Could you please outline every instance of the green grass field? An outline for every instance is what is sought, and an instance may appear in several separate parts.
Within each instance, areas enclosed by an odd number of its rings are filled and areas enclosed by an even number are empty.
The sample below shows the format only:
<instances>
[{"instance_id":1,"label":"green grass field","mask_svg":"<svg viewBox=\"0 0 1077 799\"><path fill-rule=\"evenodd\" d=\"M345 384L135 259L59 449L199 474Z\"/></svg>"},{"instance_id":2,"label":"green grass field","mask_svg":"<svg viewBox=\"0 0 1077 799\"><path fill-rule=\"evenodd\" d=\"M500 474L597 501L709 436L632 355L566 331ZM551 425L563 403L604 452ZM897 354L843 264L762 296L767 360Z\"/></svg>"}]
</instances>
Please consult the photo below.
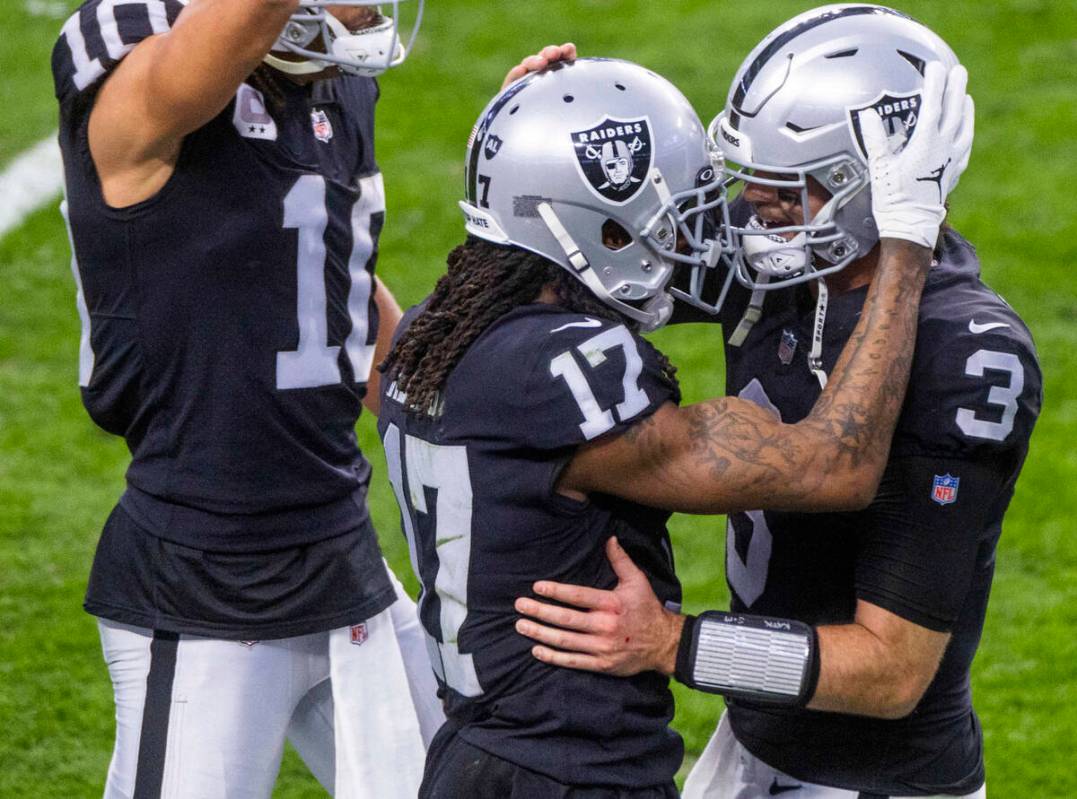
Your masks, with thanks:
<instances>
[{"instance_id":1,"label":"green grass field","mask_svg":"<svg viewBox=\"0 0 1077 799\"><path fill-rule=\"evenodd\" d=\"M1077 797L1077 539L1077 275L1077 225L1072 197L1077 181L1077 4L1071 0L1012 0L997 2L909 0L901 6L943 34L969 68L978 121L973 162L952 199L951 222L978 246L987 280L1028 320L1038 344L1046 381L1046 404L1005 527L984 638L974 669L974 693L985 730L991 797ZM100 796L114 733L111 691L93 620L80 609L96 535L122 488L127 456L123 443L94 428L80 405L77 383L78 327L66 234L54 203L0 241L0 764L0 798ZM455 202L462 193L462 154L470 126L512 62L543 43L574 40L584 54L634 59L675 80L706 120L719 110L736 66L762 34L814 2L733 3L726 0L548 0L532 3L429 0L426 24L410 63L382 80L378 151L388 190L388 212L379 271L406 305L420 300L441 271L445 253L463 237ZM56 125L48 53L71 0L3 0L0 7L0 168ZM725 606L723 519L679 517L673 523L677 560L690 610ZM722 367L717 329L665 330L655 338L680 367L687 400L720 393ZM371 419L360 421L361 440L377 469L371 501L385 551L398 572L414 586ZM678 689L677 725L692 757L699 753L720 714L721 701ZM324 796L293 752L285 760L276 797Z\"/></svg>"}]
</instances>

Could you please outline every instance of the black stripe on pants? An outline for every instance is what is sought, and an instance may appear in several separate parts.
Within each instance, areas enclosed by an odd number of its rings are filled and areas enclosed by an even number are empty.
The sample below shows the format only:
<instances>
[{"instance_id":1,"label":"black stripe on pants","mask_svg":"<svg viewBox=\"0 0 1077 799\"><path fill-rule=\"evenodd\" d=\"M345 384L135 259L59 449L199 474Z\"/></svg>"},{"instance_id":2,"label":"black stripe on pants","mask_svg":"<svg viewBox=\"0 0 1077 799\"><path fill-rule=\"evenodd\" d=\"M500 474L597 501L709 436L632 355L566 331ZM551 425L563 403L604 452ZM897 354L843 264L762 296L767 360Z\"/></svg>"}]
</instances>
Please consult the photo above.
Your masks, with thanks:
<instances>
[{"instance_id":1,"label":"black stripe on pants","mask_svg":"<svg viewBox=\"0 0 1077 799\"><path fill-rule=\"evenodd\" d=\"M135 787L133 799L159 799L162 788L172 691L179 638L177 633L155 630L150 652L151 657L139 744Z\"/></svg>"}]
</instances>

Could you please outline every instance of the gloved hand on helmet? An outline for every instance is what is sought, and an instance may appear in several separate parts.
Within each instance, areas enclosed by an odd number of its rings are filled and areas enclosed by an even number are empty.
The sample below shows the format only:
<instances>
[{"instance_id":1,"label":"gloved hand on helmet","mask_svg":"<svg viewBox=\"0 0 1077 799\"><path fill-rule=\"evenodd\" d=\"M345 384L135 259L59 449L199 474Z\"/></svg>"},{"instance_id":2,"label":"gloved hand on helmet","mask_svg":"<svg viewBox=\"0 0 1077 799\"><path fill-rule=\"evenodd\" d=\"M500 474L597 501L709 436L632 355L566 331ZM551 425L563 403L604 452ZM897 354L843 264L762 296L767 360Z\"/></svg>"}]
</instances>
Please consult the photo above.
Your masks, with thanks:
<instances>
[{"instance_id":1,"label":"gloved hand on helmet","mask_svg":"<svg viewBox=\"0 0 1077 799\"><path fill-rule=\"evenodd\" d=\"M946 213L945 200L968 164L973 140L974 106L971 97L966 93L967 71L960 64L951 68L948 74L940 62L930 62L925 67L922 103L918 122L908 140L898 134L888 137L879 114L870 108L860 112L859 120L870 173L873 216L881 239L887 237L904 239L933 249Z\"/></svg>"}]
</instances>

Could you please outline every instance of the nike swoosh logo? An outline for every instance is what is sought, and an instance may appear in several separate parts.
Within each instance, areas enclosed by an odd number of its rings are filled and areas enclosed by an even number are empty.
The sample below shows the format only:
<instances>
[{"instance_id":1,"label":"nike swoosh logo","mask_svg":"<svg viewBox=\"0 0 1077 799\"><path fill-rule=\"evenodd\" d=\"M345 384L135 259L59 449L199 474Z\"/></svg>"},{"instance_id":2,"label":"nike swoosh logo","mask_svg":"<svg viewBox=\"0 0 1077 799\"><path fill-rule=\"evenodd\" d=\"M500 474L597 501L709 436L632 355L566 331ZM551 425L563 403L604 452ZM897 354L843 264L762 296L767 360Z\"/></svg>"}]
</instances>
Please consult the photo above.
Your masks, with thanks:
<instances>
[{"instance_id":1,"label":"nike swoosh logo","mask_svg":"<svg viewBox=\"0 0 1077 799\"><path fill-rule=\"evenodd\" d=\"M773 796L792 791L798 790L802 787L800 784L784 785L780 785L775 777L769 788L768 793Z\"/></svg>"},{"instance_id":2,"label":"nike swoosh logo","mask_svg":"<svg viewBox=\"0 0 1077 799\"><path fill-rule=\"evenodd\" d=\"M784 785L780 785L777 781L776 776L769 787L768 793L773 796L792 791L798 790L802 787L800 784Z\"/></svg>"},{"instance_id":3,"label":"nike swoosh logo","mask_svg":"<svg viewBox=\"0 0 1077 799\"><path fill-rule=\"evenodd\" d=\"M998 328L1005 328L1010 327L1008 323L997 322L993 323L977 324L974 320L970 320L968 328L971 333L975 334L979 334Z\"/></svg>"},{"instance_id":4,"label":"nike swoosh logo","mask_svg":"<svg viewBox=\"0 0 1077 799\"><path fill-rule=\"evenodd\" d=\"M585 317L586 321L578 322L569 322L550 331L552 334L570 328L591 328L600 327L602 323L598 320L590 317Z\"/></svg>"}]
</instances>

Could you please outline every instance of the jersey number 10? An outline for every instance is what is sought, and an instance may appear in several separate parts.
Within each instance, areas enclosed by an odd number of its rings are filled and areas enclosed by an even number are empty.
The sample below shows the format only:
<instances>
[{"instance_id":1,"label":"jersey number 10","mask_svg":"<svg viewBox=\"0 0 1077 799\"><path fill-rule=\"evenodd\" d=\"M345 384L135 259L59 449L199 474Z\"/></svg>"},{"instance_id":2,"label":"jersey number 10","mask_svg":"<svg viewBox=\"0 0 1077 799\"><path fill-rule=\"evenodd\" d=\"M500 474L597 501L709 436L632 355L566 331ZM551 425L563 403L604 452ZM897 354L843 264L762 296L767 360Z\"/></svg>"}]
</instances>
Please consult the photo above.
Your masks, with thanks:
<instances>
[{"instance_id":1,"label":"jersey number 10","mask_svg":"<svg viewBox=\"0 0 1077 799\"><path fill-rule=\"evenodd\" d=\"M340 346L328 345L328 317L325 272L327 254L324 236L328 220L325 179L319 175L310 174L300 177L284 199L284 229L298 229L297 260L297 311L299 334L296 350L278 351L276 355L276 388L281 389L310 388L340 383L342 378L338 361ZM352 249L348 264L350 283L347 306L352 328L344 344L356 383L366 383L373 363L375 345L367 342L369 335L369 314L373 277L367 266L374 249L371 221L375 215L384 213L384 191L381 173L360 179L360 195L351 212Z\"/></svg>"}]
</instances>

